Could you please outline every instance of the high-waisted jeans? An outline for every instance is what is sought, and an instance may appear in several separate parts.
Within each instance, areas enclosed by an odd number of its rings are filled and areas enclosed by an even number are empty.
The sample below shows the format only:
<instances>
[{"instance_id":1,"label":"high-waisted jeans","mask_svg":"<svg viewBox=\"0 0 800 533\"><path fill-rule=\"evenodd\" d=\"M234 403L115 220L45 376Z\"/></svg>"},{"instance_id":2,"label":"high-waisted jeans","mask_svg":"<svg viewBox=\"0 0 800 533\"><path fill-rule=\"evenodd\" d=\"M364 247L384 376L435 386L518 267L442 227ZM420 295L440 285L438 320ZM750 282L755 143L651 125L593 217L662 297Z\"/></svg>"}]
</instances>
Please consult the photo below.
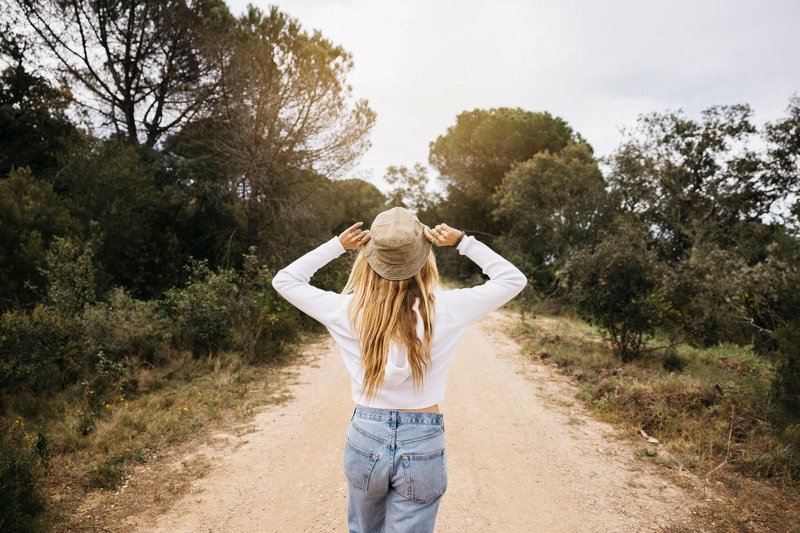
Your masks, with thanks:
<instances>
[{"instance_id":1,"label":"high-waisted jeans","mask_svg":"<svg viewBox=\"0 0 800 533\"><path fill-rule=\"evenodd\" d=\"M348 509L349 532L365 533L382 532L408 532L421 533L433 531L440 500L447 487L447 466L443 414L431 412L409 412L356 406L347 432L344 449L344 471L349 486Z\"/></svg>"}]
</instances>

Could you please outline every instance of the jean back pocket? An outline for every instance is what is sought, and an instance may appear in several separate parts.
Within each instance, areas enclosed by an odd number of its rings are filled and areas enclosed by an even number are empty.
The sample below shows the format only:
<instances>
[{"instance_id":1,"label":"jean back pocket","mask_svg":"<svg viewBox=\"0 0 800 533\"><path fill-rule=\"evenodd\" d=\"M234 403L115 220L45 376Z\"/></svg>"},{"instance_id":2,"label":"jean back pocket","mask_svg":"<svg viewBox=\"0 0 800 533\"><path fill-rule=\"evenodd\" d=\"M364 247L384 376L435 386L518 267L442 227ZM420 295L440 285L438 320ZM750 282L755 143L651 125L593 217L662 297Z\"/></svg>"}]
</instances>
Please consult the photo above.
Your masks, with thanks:
<instances>
[{"instance_id":1,"label":"jean back pocket","mask_svg":"<svg viewBox=\"0 0 800 533\"><path fill-rule=\"evenodd\" d=\"M447 469L445 449L430 453L402 453L402 463L404 471L406 487L406 497L411 500L422 503L427 503L442 495L447 489Z\"/></svg>"},{"instance_id":2,"label":"jean back pocket","mask_svg":"<svg viewBox=\"0 0 800 533\"><path fill-rule=\"evenodd\" d=\"M360 448L356 446L347 437L346 441L344 459L344 469L345 475L350 483L356 488L365 492L368 491L371 474L380 455L380 452L371 452Z\"/></svg>"}]
</instances>

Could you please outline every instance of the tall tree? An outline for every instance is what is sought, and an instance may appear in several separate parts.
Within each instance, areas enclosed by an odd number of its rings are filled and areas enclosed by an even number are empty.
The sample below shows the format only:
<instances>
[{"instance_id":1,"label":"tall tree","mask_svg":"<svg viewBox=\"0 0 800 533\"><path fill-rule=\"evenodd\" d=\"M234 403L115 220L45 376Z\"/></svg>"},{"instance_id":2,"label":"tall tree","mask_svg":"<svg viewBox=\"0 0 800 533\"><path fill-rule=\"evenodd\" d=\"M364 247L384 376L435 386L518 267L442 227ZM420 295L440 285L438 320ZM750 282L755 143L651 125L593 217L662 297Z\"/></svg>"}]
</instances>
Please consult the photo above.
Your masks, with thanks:
<instances>
[{"instance_id":1,"label":"tall tree","mask_svg":"<svg viewBox=\"0 0 800 533\"><path fill-rule=\"evenodd\" d=\"M541 292L550 293L558 276L557 272L564 264L574 250L590 245L609 221L612 207L605 189L606 183L589 146L583 143L569 145L557 153L541 152L526 161L513 166L495 192L493 202L498 207L491 213L509 230L502 237L500 247L511 256L519 256L521 264L530 266L531 285Z\"/></svg>"},{"instance_id":2,"label":"tall tree","mask_svg":"<svg viewBox=\"0 0 800 533\"><path fill-rule=\"evenodd\" d=\"M164 134L196 116L215 93L217 78L214 65L207 59L204 49L214 37L225 32L232 18L223 0L200 0L193 2L182 0L8 0L34 31L49 59L55 60L65 83L73 85L76 102L99 118L102 125L133 142L154 146Z\"/></svg>"},{"instance_id":3,"label":"tall tree","mask_svg":"<svg viewBox=\"0 0 800 533\"><path fill-rule=\"evenodd\" d=\"M765 179L765 188L782 204L778 213L778 218L793 230L796 235L800 235L800 95L795 94L791 98L784 117L772 123L768 123L765 128L765 137L768 147L768 153L767 162L768 174Z\"/></svg>"},{"instance_id":4,"label":"tall tree","mask_svg":"<svg viewBox=\"0 0 800 533\"><path fill-rule=\"evenodd\" d=\"M57 155L65 149L68 138L75 133L75 128L64 113L71 99L65 92L51 85L45 78L29 68L26 59L30 51L30 43L6 26L0 35L0 57L8 62L9 66L0 72L0 155L0 179L5 178L12 169L28 166L37 178L51 178L55 171Z\"/></svg>"},{"instance_id":5,"label":"tall tree","mask_svg":"<svg viewBox=\"0 0 800 533\"><path fill-rule=\"evenodd\" d=\"M389 166L384 177L385 181L392 187L389 196L389 203L393 206L401 206L409 209L418 215L422 212L429 211L442 201L441 195L431 189L430 182L426 167L417 162L411 169L405 166Z\"/></svg>"},{"instance_id":6,"label":"tall tree","mask_svg":"<svg viewBox=\"0 0 800 533\"><path fill-rule=\"evenodd\" d=\"M290 221L289 210L303 209L303 203L314 193L319 176L331 177L348 167L369 147L368 134L375 123L375 114L364 99L357 100L351 108L352 88L345 79L353 64L351 54L323 37L318 31L307 34L297 21L272 6L267 14L251 5L239 19L227 45L217 48L220 55L216 60L221 69L219 98L215 102L208 119L197 122L192 128L194 136L203 140L229 173L245 209L246 225L245 239L252 244L265 229L273 234L286 229Z\"/></svg>"},{"instance_id":7,"label":"tall tree","mask_svg":"<svg viewBox=\"0 0 800 533\"><path fill-rule=\"evenodd\" d=\"M447 199L449 224L476 232L483 232L495 235L501 232L492 219L491 212L496 206L492 201L492 195L513 164L530 159L534 154L544 151L557 152L572 141L581 139L565 121L546 112L531 112L516 108L496 108L487 110L478 109L463 112L457 116L455 125L448 127L447 132L430 143L429 162L440 174L447 187Z\"/></svg>"},{"instance_id":8,"label":"tall tree","mask_svg":"<svg viewBox=\"0 0 800 533\"><path fill-rule=\"evenodd\" d=\"M623 209L637 213L653 230L663 259L678 261L686 259L690 261L705 241L718 242L726 248L733 229L743 221L756 221L769 212L777 190L764 187L764 170L762 157L750 147L757 131L750 119L752 112L747 104L725 106L713 106L703 111L701 121L688 118L680 111L642 115L635 128L627 132L626 138L609 160L611 170L609 181L615 193L619 195Z\"/></svg>"}]
</instances>

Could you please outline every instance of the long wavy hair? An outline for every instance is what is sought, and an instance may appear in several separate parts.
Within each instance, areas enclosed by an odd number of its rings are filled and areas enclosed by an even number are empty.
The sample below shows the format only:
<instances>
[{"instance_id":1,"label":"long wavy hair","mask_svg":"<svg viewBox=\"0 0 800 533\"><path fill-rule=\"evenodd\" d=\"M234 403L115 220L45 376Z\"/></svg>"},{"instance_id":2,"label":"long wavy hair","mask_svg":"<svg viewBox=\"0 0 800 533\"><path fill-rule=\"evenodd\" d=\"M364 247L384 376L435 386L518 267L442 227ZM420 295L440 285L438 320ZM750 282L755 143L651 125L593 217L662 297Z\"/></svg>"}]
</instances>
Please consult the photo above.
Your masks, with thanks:
<instances>
[{"instance_id":1,"label":"long wavy hair","mask_svg":"<svg viewBox=\"0 0 800 533\"><path fill-rule=\"evenodd\" d=\"M368 399L373 398L381 387L387 362L390 341L395 340L398 344L406 346L415 389L422 386L425 370L431 363L430 352L433 336L433 324L435 305L435 290L439 282L439 276L434 254L431 249L428 259L420 271L410 278L399 280L389 280L376 273L360 249L342 294L354 293L349 309L350 324L360 339L361 357L364 368L362 391ZM416 333L416 315L413 308L417 297L420 302L418 307L423 323L423 340Z\"/></svg>"}]
</instances>

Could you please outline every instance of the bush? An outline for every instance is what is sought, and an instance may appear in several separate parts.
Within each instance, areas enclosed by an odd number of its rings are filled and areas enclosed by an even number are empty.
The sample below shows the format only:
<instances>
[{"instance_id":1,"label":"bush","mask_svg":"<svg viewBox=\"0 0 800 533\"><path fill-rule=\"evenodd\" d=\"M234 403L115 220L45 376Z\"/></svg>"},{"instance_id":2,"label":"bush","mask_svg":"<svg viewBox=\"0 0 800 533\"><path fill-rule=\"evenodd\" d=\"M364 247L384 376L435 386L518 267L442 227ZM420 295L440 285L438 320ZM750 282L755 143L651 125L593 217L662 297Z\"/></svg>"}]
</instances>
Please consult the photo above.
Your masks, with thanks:
<instances>
[{"instance_id":1,"label":"bush","mask_svg":"<svg viewBox=\"0 0 800 533\"><path fill-rule=\"evenodd\" d=\"M778 344L775 379L773 384L775 395L779 402L783 404L787 411L796 415L795 420L800 419L800 319L796 318L777 329L775 334Z\"/></svg>"},{"instance_id":2,"label":"bush","mask_svg":"<svg viewBox=\"0 0 800 533\"><path fill-rule=\"evenodd\" d=\"M238 299L235 271L229 270L213 272L209 269L207 261L192 259L186 267L190 274L190 278L184 287L168 289L165 293L165 300L175 325L174 337L179 347L189 346L194 357L216 354L220 350L231 346L231 330L240 318L241 308Z\"/></svg>"},{"instance_id":3,"label":"bush","mask_svg":"<svg viewBox=\"0 0 800 533\"><path fill-rule=\"evenodd\" d=\"M241 308L241 314L233 332L235 345L243 351L248 360L255 362L266 360L280 353L286 344L296 339L299 324L295 308L287 303L275 290L271 283L273 275L265 266L259 264L253 248L251 248L250 253L246 255L240 285L239 301Z\"/></svg>"},{"instance_id":4,"label":"bush","mask_svg":"<svg viewBox=\"0 0 800 533\"><path fill-rule=\"evenodd\" d=\"M584 249L573 254L565 268L571 289L570 296L582 318L599 326L602 334L611 340L617 355L626 362L638 357L648 335L653 335L661 317L671 312L659 286L658 264L654 254L647 249L644 229L631 223L622 222L615 233L606 233L594 249Z\"/></svg>"},{"instance_id":5,"label":"bush","mask_svg":"<svg viewBox=\"0 0 800 533\"><path fill-rule=\"evenodd\" d=\"M79 380L85 365L85 344L82 340L80 326L76 321L66 317L50 308L38 305L31 311L15 310L4 313L0 319L0 390L4 395L22 391L34 393L51 393ZM0 396L0 413L3 407L2 396Z\"/></svg>"},{"instance_id":6,"label":"bush","mask_svg":"<svg viewBox=\"0 0 800 533\"><path fill-rule=\"evenodd\" d=\"M736 342L740 344L748 344L750 331L740 318L738 311L731 300L740 289L739 285L731 282L735 274L745 268L744 260L733 253L711 244L697 247L690 260L675 265L666 271L663 285L666 290L666 297L674 308L679 310L678 319L675 324L684 340L695 347L710 347L722 342Z\"/></svg>"},{"instance_id":7,"label":"bush","mask_svg":"<svg viewBox=\"0 0 800 533\"><path fill-rule=\"evenodd\" d=\"M46 299L46 304L65 316L71 316L82 311L85 306L95 300L95 280L93 260L94 241L79 243L68 237L55 237L46 254L46 267L39 270L46 279L48 284Z\"/></svg>"},{"instance_id":8,"label":"bush","mask_svg":"<svg viewBox=\"0 0 800 533\"><path fill-rule=\"evenodd\" d=\"M37 533L45 530L46 526L43 518L46 507L46 499L40 484L46 464L39 452L38 442L43 436L33 437L25 432L22 421L18 419L11 423L3 417L0 421L0 503L0 531L29 532Z\"/></svg>"},{"instance_id":9,"label":"bush","mask_svg":"<svg viewBox=\"0 0 800 533\"><path fill-rule=\"evenodd\" d=\"M83 313L83 328L90 353L96 353L101 351L114 361L129 356L153 364L161 363L165 357L164 351L165 337L169 335L169 326L158 306L158 302L137 300L130 296L124 288L116 287L110 291L106 301L87 306Z\"/></svg>"}]
</instances>

